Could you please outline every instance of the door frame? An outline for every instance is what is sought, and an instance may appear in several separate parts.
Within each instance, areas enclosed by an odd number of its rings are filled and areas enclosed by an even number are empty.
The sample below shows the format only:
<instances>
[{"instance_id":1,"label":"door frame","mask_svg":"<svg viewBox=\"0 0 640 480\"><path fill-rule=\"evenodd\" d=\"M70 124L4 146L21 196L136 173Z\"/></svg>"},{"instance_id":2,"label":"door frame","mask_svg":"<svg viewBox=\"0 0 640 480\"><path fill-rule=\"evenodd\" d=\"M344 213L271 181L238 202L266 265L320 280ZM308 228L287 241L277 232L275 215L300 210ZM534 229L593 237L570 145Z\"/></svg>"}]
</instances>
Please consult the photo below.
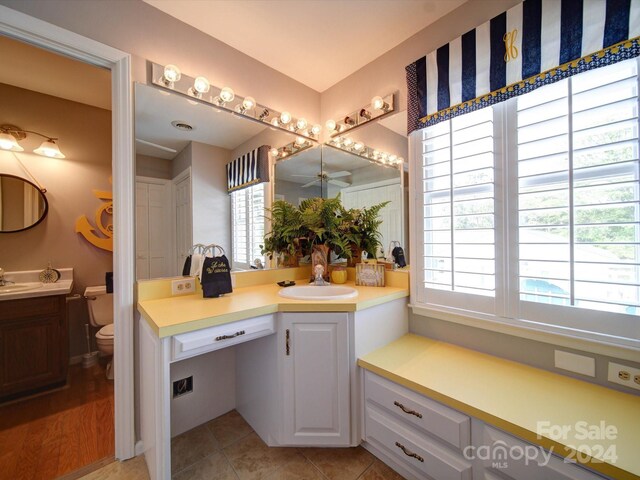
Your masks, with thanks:
<instances>
[{"instance_id":1,"label":"door frame","mask_svg":"<svg viewBox=\"0 0 640 480\"><path fill-rule=\"evenodd\" d=\"M91 39L4 6L0 5L0 34L58 53L83 62L109 69L111 73L112 97L112 164L115 237L113 257L114 279L114 320L115 340L114 351L115 455L120 461L135 456L134 389L134 343L133 326L135 273L134 268L135 257L134 228L134 192L135 174L133 132L133 109L130 55Z\"/></svg>"}]
</instances>

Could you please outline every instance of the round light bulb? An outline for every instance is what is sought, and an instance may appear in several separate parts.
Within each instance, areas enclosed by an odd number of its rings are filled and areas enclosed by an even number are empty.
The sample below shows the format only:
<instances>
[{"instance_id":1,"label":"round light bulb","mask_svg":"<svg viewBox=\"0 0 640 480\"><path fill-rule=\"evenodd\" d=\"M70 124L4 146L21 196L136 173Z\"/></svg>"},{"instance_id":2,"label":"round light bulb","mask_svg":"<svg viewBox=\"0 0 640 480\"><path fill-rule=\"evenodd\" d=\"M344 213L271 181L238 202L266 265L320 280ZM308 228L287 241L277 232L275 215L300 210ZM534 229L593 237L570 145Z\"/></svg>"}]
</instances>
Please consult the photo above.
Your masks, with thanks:
<instances>
[{"instance_id":1,"label":"round light bulb","mask_svg":"<svg viewBox=\"0 0 640 480\"><path fill-rule=\"evenodd\" d=\"M392 154L391 156L390 154L388 158L390 162L395 163L397 159L397 155Z\"/></svg>"},{"instance_id":2,"label":"round light bulb","mask_svg":"<svg viewBox=\"0 0 640 480\"><path fill-rule=\"evenodd\" d=\"M353 148L354 150L359 152L360 151L364 148L364 145L362 143L358 142L354 144Z\"/></svg>"},{"instance_id":3,"label":"round light bulb","mask_svg":"<svg viewBox=\"0 0 640 480\"><path fill-rule=\"evenodd\" d=\"M220 93L219 98L225 103L231 102L235 97L234 91L230 88L229 87L225 87L221 89Z\"/></svg>"},{"instance_id":4,"label":"round light bulb","mask_svg":"<svg viewBox=\"0 0 640 480\"><path fill-rule=\"evenodd\" d=\"M347 138L344 139L344 146L348 147L352 145L353 144L353 140L352 139L347 137Z\"/></svg>"},{"instance_id":5,"label":"round light bulb","mask_svg":"<svg viewBox=\"0 0 640 480\"><path fill-rule=\"evenodd\" d=\"M330 132L332 132L336 130L336 124L335 120L331 119L326 121L325 126Z\"/></svg>"},{"instance_id":6,"label":"round light bulb","mask_svg":"<svg viewBox=\"0 0 640 480\"><path fill-rule=\"evenodd\" d=\"M292 119L292 117L290 113L286 111L285 111L280 114L280 123L284 125L288 124Z\"/></svg>"},{"instance_id":7,"label":"round light bulb","mask_svg":"<svg viewBox=\"0 0 640 480\"><path fill-rule=\"evenodd\" d=\"M307 123L306 119L302 118L301 118L297 120L296 125L296 126L298 130L302 130L306 128L307 127Z\"/></svg>"},{"instance_id":8,"label":"round light bulb","mask_svg":"<svg viewBox=\"0 0 640 480\"><path fill-rule=\"evenodd\" d=\"M404 159L403 157L399 157L397 160L397 163L400 164L404 163Z\"/></svg>"},{"instance_id":9,"label":"round light bulb","mask_svg":"<svg viewBox=\"0 0 640 480\"><path fill-rule=\"evenodd\" d=\"M321 125L317 124L314 124L311 129L311 131L313 135L317 135L321 132L322 128Z\"/></svg>"},{"instance_id":10,"label":"round light bulb","mask_svg":"<svg viewBox=\"0 0 640 480\"><path fill-rule=\"evenodd\" d=\"M284 149L281 153L281 157L283 158L287 156L288 154Z\"/></svg>"},{"instance_id":11,"label":"round light bulb","mask_svg":"<svg viewBox=\"0 0 640 480\"><path fill-rule=\"evenodd\" d=\"M372 98L371 103L373 108L377 110L379 110L383 108L384 104L384 99L380 96L376 96Z\"/></svg>"},{"instance_id":12,"label":"round light bulb","mask_svg":"<svg viewBox=\"0 0 640 480\"><path fill-rule=\"evenodd\" d=\"M338 146L340 146L342 142L342 137L338 136L333 139L333 143Z\"/></svg>"},{"instance_id":13,"label":"round light bulb","mask_svg":"<svg viewBox=\"0 0 640 480\"><path fill-rule=\"evenodd\" d=\"M380 156L380 152L377 150L373 150L372 155L374 158L378 158Z\"/></svg>"},{"instance_id":14,"label":"round light bulb","mask_svg":"<svg viewBox=\"0 0 640 480\"><path fill-rule=\"evenodd\" d=\"M279 152L278 153L278 149L274 147L270 149L270 153L272 156L277 157Z\"/></svg>"},{"instance_id":15,"label":"round light bulb","mask_svg":"<svg viewBox=\"0 0 640 480\"><path fill-rule=\"evenodd\" d=\"M245 97L242 103L244 109L249 110L253 109L255 107L256 103L255 99L252 97L249 96Z\"/></svg>"},{"instance_id":16,"label":"round light bulb","mask_svg":"<svg viewBox=\"0 0 640 480\"><path fill-rule=\"evenodd\" d=\"M201 94L209 92L210 88L210 84L208 80L208 79L203 76L199 76L194 80L194 84L193 87L197 92Z\"/></svg>"},{"instance_id":17,"label":"round light bulb","mask_svg":"<svg viewBox=\"0 0 640 480\"><path fill-rule=\"evenodd\" d=\"M271 124L275 127L278 127L279 125L279 120L278 118L274 118L271 120Z\"/></svg>"},{"instance_id":18,"label":"round light bulb","mask_svg":"<svg viewBox=\"0 0 640 480\"><path fill-rule=\"evenodd\" d=\"M181 72L179 68L174 65L170 64L165 66L163 74L164 78L169 84L173 84L175 82L179 81L181 77Z\"/></svg>"},{"instance_id":19,"label":"round light bulb","mask_svg":"<svg viewBox=\"0 0 640 480\"><path fill-rule=\"evenodd\" d=\"M306 142L306 141L303 137L297 136L295 140L295 143L300 146L305 144Z\"/></svg>"}]
</instances>

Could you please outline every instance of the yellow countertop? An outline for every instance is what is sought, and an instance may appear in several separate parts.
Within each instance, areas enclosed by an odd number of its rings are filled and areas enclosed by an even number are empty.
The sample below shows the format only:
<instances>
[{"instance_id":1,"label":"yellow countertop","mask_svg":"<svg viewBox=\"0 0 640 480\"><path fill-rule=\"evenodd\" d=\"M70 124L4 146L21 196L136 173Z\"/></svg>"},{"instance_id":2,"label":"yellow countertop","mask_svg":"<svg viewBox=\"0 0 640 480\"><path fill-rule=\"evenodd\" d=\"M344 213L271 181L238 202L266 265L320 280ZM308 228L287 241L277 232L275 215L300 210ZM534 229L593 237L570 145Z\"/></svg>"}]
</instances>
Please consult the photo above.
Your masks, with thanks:
<instances>
[{"instance_id":1,"label":"yellow countertop","mask_svg":"<svg viewBox=\"0 0 640 480\"><path fill-rule=\"evenodd\" d=\"M318 312L344 312L357 311L404 297L408 297L409 293L408 287L401 286L373 287L355 286L352 281L345 284L358 289L358 296L352 299L329 301L308 301L288 299L279 296L278 291L282 288L275 284L258 285L233 289L233 293L217 298L202 298L201 293L189 295L155 299L139 300L138 310L160 338L275 312L309 311Z\"/></svg>"},{"instance_id":2,"label":"yellow countertop","mask_svg":"<svg viewBox=\"0 0 640 480\"><path fill-rule=\"evenodd\" d=\"M628 394L515 362L416 335L408 334L400 339L359 359L359 366L535 444L541 445L559 455L575 458L586 458L586 466L617 479L640 479L640 396ZM539 422L545 422L543 426L569 426L570 430L564 438L538 435ZM605 431L602 424L617 428L616 434L601 435L609 438L582 438L586 426L599 434ZM618 456L614 463L601 454L609 449Z\"/></svg>"}]
</instances>

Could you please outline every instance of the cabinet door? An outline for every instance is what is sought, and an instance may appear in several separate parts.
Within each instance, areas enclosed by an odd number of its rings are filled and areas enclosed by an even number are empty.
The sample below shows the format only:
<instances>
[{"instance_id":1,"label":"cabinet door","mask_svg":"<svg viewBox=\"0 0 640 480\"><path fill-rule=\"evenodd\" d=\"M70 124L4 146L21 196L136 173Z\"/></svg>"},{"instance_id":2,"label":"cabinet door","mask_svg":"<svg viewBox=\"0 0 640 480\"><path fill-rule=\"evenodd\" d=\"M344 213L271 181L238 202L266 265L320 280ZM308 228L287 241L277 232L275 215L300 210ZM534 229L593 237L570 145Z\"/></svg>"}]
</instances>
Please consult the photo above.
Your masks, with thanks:
<instances>
[{"instance_id":1,"label":"cabinet door","mask_svg":"<svg viewBox=\"0 0 640 480\"><path fill-rule=\"evenodd\" d=\"M347 313L282 313L280 338L281 352L281 374L283 393L283 444L304 446L308 445L349 446L350 437L348 333L349 317Z\"/></svg>"},{"instance_id":2,"label":"cabinet door","mask_svg":"<svg viewBox=\"0 0 640 480\"><path fill-rule=\"evenodd\" d=\"M8 322L2 326L0 337L2 360L2 366L0 391L4 397L12 394L45 386L57 381L64 382L65 360L63 356L65 349L60 340L60 335L63 325L61 316L50 316L46 317L22 319L18 322Z\"/></svg>"}]
</instances>

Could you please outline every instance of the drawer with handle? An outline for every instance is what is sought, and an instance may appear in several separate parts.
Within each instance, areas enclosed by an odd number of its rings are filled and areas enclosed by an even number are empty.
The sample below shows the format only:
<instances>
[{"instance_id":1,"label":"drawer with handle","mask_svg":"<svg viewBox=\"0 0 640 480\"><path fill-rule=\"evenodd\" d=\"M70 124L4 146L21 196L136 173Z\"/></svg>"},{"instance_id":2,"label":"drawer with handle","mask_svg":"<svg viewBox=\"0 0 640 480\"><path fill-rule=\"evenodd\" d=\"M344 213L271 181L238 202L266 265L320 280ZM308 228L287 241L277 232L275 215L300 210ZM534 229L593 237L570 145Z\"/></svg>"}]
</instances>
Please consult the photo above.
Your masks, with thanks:
<instances>
[{"instance_id":1,"label":"drawer with handle","mask_svg":"<svg viewBox=\"0 0 640 480\"><path fill-rule=\"evenodd\" d=\"M374 403L385 409L404 421L431 435L445 441L449 445L460 451L470 444L470 433L471 423L469 417L452 409L366 370L365 375L365 394L367 404Z\"/></svg>"},{"instance_id":2,"label":"drawer with handle","mask_svg":"<svg viewBox=\"0 0 640 480\"><path fill-rule=\"evenodd\" d=\"M270 314L220 325L174 336L172 342L172 361L179 360L241 343L271 334L275 332L275 316Z\"/></svg>"},{"instance_id":3,"label":"drawer with handle","mask_svg":"<svg viewBox=\"0 0 640 480\"><path fill-rule=\"evenodd\" d=\"M472 465L459 454L452 453L439 445L437 441L419 433L414 429L402 423L382 409L375 405L367 405L365 421L366 433L366 441L373 446L385 452L410 471L414 473L416 478L423 479L427 478L435 480L472 480Z\"/></svg>"}]
</instances>

